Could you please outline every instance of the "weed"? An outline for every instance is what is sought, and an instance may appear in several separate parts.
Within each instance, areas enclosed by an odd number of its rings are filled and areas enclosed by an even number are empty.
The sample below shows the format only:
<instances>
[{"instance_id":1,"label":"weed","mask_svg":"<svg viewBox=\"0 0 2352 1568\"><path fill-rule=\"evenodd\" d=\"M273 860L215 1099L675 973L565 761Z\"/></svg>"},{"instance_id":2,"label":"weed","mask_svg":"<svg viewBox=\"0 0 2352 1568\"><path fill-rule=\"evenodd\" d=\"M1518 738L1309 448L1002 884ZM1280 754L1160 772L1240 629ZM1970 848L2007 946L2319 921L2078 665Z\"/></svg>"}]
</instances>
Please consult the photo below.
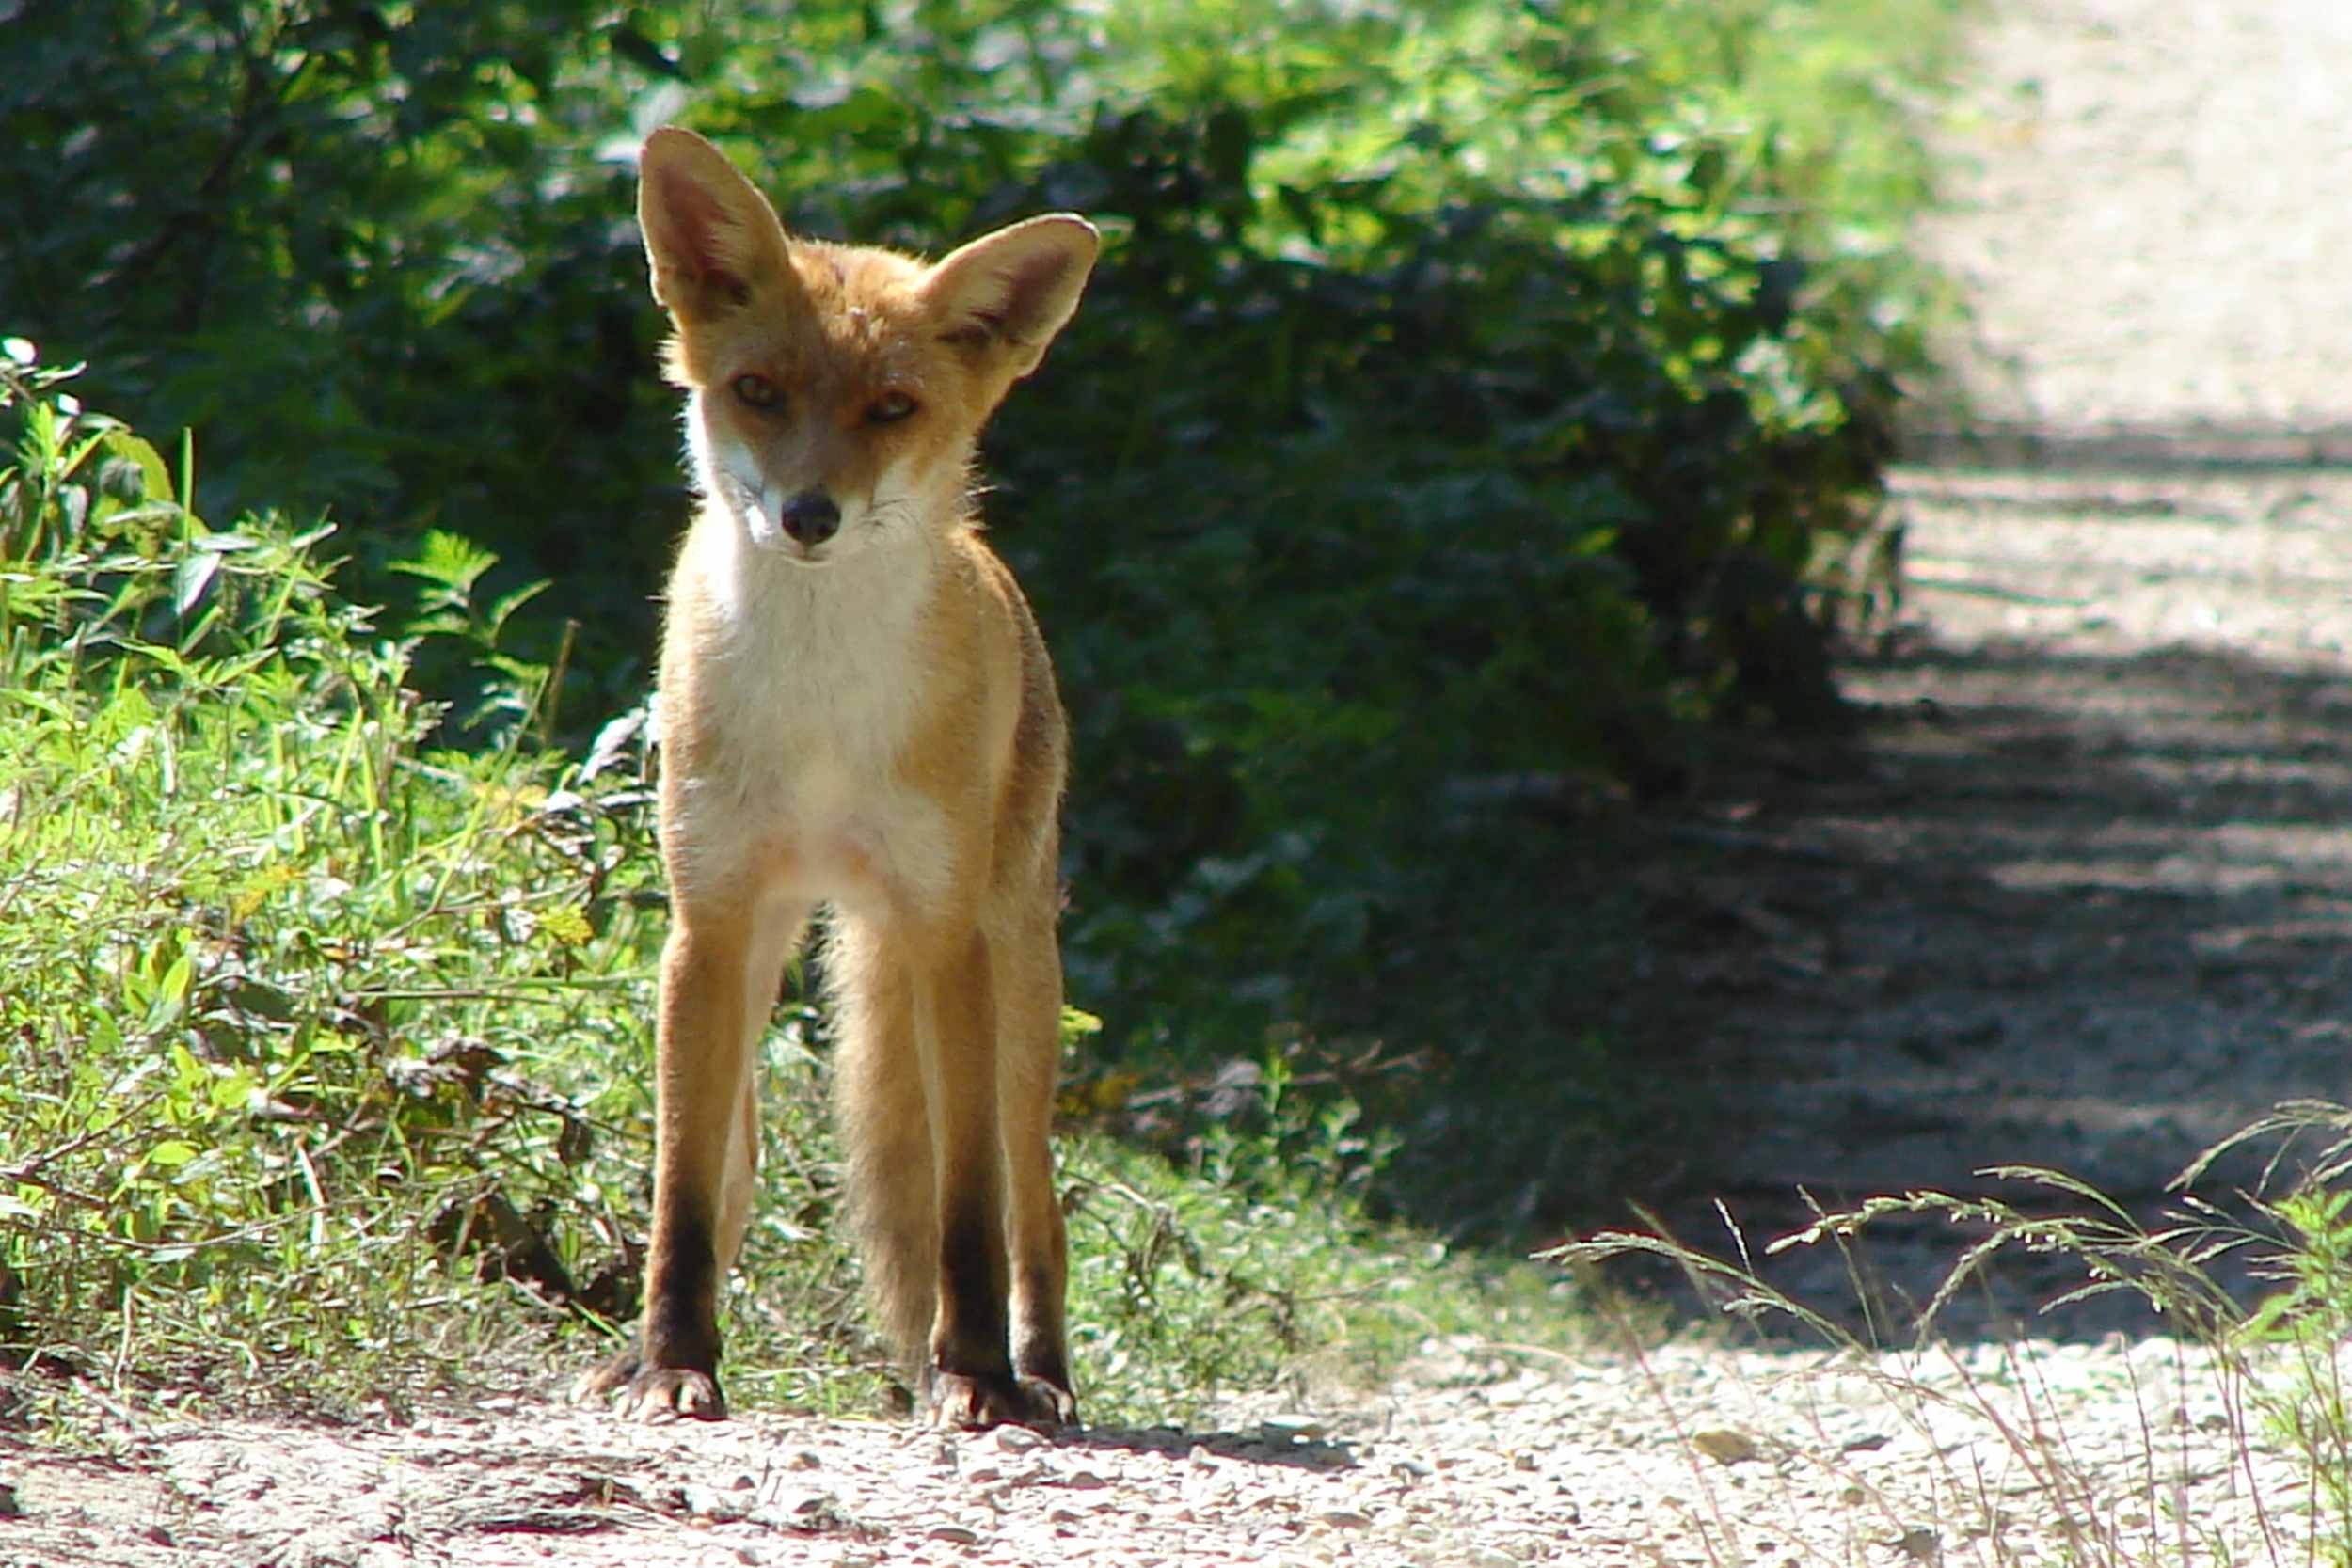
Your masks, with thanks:
<instances>
[{"instance_id":1,"label":"weed","mask_svg":"<svg viewBox=\"0 0 2352 1568\"><path fill-rule=\"evenodd\" d=\"M1583 1266L1635 1254L1665 1259L1681 1267L1700 1295L1734 1319L1786 1319L1820 1340L1828 1352L1809 1364L1743 1387L1745 1419L1778 1428L1784 1504L1820 1524L1819 1498L1835 1496L1848 1511L1841 1532L1802 1531L1816 1548L1857 1560L1867 1544L1894 1545L1915 1560L2132 1565L2198 1561L2352 1561L2348 1419L2340 1349L2352 1326L2352 1230L2341 1180L2352 1164L2352 1111L2298 1101L2208 1150L2175 1182L2179 1208L2153 1229L2094 1188L2058 1172L2017 1166L1982 1171L2079 1205L2058 1214L2007 1199L1921 1192L1872 1198L1771 1243L1766 1252L1827 1243L1841 1248L1867 1308L1868 1286L1852 1248L1873 1222L1893 1215L1934 1215L1975 1234L1899 1345L1881 1314L1866 1309L1867 1339L1765 1283L1735 1226L1731 1259L1694 1249L1661 1230L1600 1234L1547 1255ZM2049 1311L2092 1296L2130 1291L2159 1314L2169 1332L2134 1344L2114 1337L2094 1347L2023 1339L1966 1345L1939 1338L1938 1316L1999 1255L2012 1248L2062 1257L2080 1266L2084 1283L2048 1304ZM2267 1136L2280 1139L2265 1182L2277 1179L2285 1148L2316 1133L2325 1143L2279 1198L2250 1195L2242 1219L2188 1190L2223 1150ZM1705 1463L1700 1413L1678 1413L1718 1560L1737 1560L1752 1500L1726 1504ZM1883 1433L1856 1441L1850 1419L1858 1409L1910 1432L1934 1461L1878 1473L1867 1456L1888 1444ZM2217 1265L2242 1252L2279 1288L2248 1307L2223 1281ZM2134 1416L2132 1440L2119 1447L2112 1411L2120 1400ZM1659 1353L1634 1346L1645 1369Z\"/></svg>"}]
</instances>

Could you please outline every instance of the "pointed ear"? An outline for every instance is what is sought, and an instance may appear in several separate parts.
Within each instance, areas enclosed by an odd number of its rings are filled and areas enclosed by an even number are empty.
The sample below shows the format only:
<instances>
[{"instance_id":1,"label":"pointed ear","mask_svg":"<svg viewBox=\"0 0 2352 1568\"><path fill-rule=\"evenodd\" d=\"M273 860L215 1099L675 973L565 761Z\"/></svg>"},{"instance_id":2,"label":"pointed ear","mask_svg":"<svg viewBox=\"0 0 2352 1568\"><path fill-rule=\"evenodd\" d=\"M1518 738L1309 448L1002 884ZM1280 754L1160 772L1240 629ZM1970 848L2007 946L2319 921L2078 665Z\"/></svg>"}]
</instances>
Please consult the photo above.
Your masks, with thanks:
<instances>
[{"instance_id":1,"label":"pointed ear","mask_svg":"<svg viewBox=\"0 0 2352 1568\"><path fill-rule=\"evenodd\" d=\"M977 356L997 359L1012 378L1024 377L1036 368L1050 342L1073 312L1099 249L1099 234L1091 224L1075 214L1058 214L1024 220L964 245L930 268L920 288L941 340Z\"/></svg>"},{"instance_id":2,"label":"pointed ear","mask_svg":"<svg viewBox=\"0 0 2352 1568\"><path fill-rule=\"evenodd\" d=\"M675 126L654 131L641 152L638 215L649 260L653 293L675 318L709 317L749 304L755 285L773 278L791 278L784 230L769 203L714 146L697 135Z\"/></svg>"}]
</instances>

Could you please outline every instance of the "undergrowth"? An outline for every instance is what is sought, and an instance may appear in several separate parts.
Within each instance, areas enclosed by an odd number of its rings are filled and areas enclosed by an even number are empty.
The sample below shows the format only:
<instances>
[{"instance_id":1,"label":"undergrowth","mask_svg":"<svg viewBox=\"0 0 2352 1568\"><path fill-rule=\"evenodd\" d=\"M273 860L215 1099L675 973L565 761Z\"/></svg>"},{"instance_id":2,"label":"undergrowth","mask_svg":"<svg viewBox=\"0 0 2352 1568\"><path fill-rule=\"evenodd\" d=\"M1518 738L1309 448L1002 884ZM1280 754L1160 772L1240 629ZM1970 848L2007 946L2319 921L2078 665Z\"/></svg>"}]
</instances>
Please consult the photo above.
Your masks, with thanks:
<instances>
[{"instance_id":1,"label":"undergrowth","mask_svg":"<svg viewBox=\"0 0 2352 1568\"><path fill-rule=\"evenodd\" d=\"M466 582L465 626L411 642L412 689L453 702L437 736L486 742L518 677L478 657L474 630L547 673L532 729L578 749L644 685L657 581L687 510L633 207L638 138L674 119L717 139L803 233L931 251L1027 213L1082 209L1105 237L1081 313L988 437L988 523L1046 627L1073 721L1065 956L1113 1070L1211 1078L1284 1037L1419 1060L1415 1091L1379 1108L1406 1136L1384 1196L1392 1212L1487 1235L1549 1233L1672 1166L1695 1132L1623 1091L1688 1045L1616 1026L1627 891L1588 855L1626 798L1672 797L1749 726L1839 729L1825 638L1886 608L1895 539L1881 501L1889 435L1947 294L1907 244L1933 171L1923 122L1955 78L1978 0L525 0L487 7L296 0L10 6L0 140L27 150L0 183L0 325L89 362L106 406L206 437L199 512L332 508L359 595L400 603L437 530L502 558Z\"/></svg>"},{"instance_id":2,"label":"undergrowth","mask_svg":"<svg viewBox=\"0 0 2352 1568\"><path fill-rule=\"evenodd\" d=\"M435 535L404 566L421 585L413 613L389 616L340 594L326 525L261 514L216 530L191 511L193 451L183 442L176 471L147 440L75 402L60 372L12 340L0 365L0 401L20 436L0 478L0 1353L12 1366L72 1372L126 1396L361 1405L518 1384L550 1389L633 1312L649 1170L651 971L662 927L640 714L617 717L581 755L542 744L548 672L501 645L519 594L482 600L485 553ZM1356 1196L1366 1169L1337 1101L1279 1105L1253 1132L1195 1146L1185 1164L1088 1132L1132 1086L1098 1077L1073 1089L1063 1178L1073 1227L1077 1370L1094 1419L1169 1419L1195 1413L1221 1388L1267 1386L1333 1357L1375 1372L1427 1328L1450 1328L1547 1299L1543 1279L1400 1249L1365 1221ZM739 1402L868 1407L890 1378L855 1302L854 1267L834 1239L836 1180L819 1090L822 1020L794 1000L768 1037L766 1195L729 1302L730 1380ZM451 645L484 670L485 747L441 745L449 714L415 690L411 662L425 639Z\"/></svg>"}]
</instances>

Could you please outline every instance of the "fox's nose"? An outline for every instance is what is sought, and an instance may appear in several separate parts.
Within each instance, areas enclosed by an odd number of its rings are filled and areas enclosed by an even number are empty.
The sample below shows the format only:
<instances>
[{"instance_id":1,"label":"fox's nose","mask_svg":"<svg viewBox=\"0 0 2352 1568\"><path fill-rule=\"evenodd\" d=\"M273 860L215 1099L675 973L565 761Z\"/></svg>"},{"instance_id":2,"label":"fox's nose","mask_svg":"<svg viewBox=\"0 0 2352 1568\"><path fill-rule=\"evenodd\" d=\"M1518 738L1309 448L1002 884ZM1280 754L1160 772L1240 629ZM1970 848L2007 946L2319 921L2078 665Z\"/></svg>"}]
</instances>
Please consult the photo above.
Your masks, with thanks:
<instances>
[{"instance_id":1,"label":"fox's nose","mask_svg":"<svg viewBox=\"0 0 2352 1568\"><path fill-rule=\"evenodd\" d=\"M813 547L830 539L838 530L841 518L839 508L829 493L820 488L810 488L793 497L782 507L781 521L786 534L805 547Z\"/></svg>"}]
</instances>

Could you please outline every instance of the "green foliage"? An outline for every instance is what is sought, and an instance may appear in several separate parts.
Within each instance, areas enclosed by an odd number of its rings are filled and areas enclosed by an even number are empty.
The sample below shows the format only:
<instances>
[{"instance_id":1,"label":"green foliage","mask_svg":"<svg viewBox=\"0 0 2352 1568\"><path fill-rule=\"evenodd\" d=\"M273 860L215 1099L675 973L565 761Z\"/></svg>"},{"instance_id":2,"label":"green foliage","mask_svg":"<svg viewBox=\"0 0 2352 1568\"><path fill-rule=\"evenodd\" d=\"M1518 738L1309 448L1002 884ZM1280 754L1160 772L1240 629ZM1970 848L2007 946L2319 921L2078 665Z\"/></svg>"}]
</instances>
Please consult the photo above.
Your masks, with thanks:
<instances>
[{"instance_id":1,"label":"green foliage","mask_svg":"<svg viewBox=\"0 0 2352 1568\"><path fill-rule=\"evenodd\" d=\"M0 1173L0 1364L45 1358L131 1387L359 1404L525 1378L538 1385L602 1349L586 1332L549 1344L551 1325L610 1326L630 1318L649 1192L651 967L660 927L648 795L624 725L578 764L534 747L521 725L497 749L437 749L444 712L410 684L421 646L491 647L505 602L477 600L493 562L459 540L428 540L412 565L430 586L420 631L390 639L334 587L326 531L254 515L228 532L205 525L146 442L78 403L11 341L0 390L20 439L0 474L0 1110L11 1131ZM1426 1322L1462 1323L1549 1303L1543 1280L1458 1262L1399 1265L1335 1173L1362 1163L1343 1111L1301 1100L1198 1172L1095 1135L1068 1156L1080 1376L1096 1418L1152 1421L1196 1410L1223 1387L1263 1386L1343 1344L1356 1359L1394 1357ZM728 1300L729 1385L747 1402L867 1407L889 1374L858 1309L818 1071L819 1018L796 1001L767 1042L762 1201ZM522 668L501 710L526 715L548 673ZM1064 1027L1073 1048L1101 1023L1073 1009Z\"/></svg>"},{"instance_id":2,"label":"green foliage","mask_svg":"<svg viewBox=\"0 0 2352 1568\"><path fill-rule=\"evenodd\" d=\"M368 612L336 596L318 551L327 534L264 515L218 532L186 510L145 442L75 405L44 372L0 372L0 399L23 422L15 461L0 473L0 1035L8 1053L7 1263L36 1307L18 1354L93 1345L113 1329L136 1341L140 1371L188 1356L197 1374L332 1356L353 1379L411 1361L421 1303L473 1283L443 1256L485 1244L472 1217L551 1206L600 1215L608 1194L581 1162L610 1115L628 1115L633 1085L596 1085L579 1065L627 1059L647 1000L644 897L652 880L640 791L565 781L546 758L431 750L438 710L406 684L410 644L379 638ZM472 1316L436 1316L434 1332L462 1333ZM633 1200L629 1180L603 1172L614 1198Z\"/></svg>"},{"instance_id":3,"label":"green foliage","mask_svg":"<svg viewBox=\"0 0 2352 1568\"><path fill-rule=\"evenodd\" d=\"M1936 292L1900 250L1928 180L1914 117L1950 72L1964 0L1438 0L1438 4L758 0L722 8L551 0L453 8L319 0L32 5L11 23L0 135L28 152L0 182L0 325L96 364L103 395L151 428L206 431L208 515L264 503L338 517L364 595L422 595L414 676L485 745L553 738L641 700L659 571L686 508L631 211L636 137L674 119L716 136L803 230L936 250L990 224L1051 206L1087 210L1110 242L1080 317L993 436L991 518L1048 626L1076 724L1068 940L1075 993L1105 1017L1107 1055L1195 1072L1287 1040L1363 1033L1434 1052L1435 1085L1492 1083L1497 1060L1603 1103L1628 1052L1588 995L1593 959L1547 960L1542 1005L1521 1001L1531 927L1557 953L1585 954L1573 836L1522 805L1672 794L1705 758L1708 728L1836 726L1824 635L1879 602L1879 468ZM1452 994L1497 998L1469 1035L1358 1006L1438 950L1456 955ZM1556 1137L1605 1142L1640 1117L1607 1104L1535 1110ZM480 617L460 633L431 565L469 547L505 562L461 585ZM1495 858L1534 873L1495 896Z\"/></svg>"},{"instance_id":4,"label":"green foliage","mask_svg":"<svg viewBox=\"0 0 2352 1568\"><path fill-rule=\"evenodd\" d=\"M2312 1479L2319 1559L2338 1568L2352 1566L2352 1399L2341 1349L2352 1336L2352 1191L2344 1184L2352 1174L2352 1108L2318 1101L2292 1102L2231 1141L2281 1136L2317 1140L2318 1151L2306 1157L2306 1168L2284 1196L2256 1205L2271 1228L2261 1240L2266 1275L2277 1288L2256 1304L2233 1328L2238 1343L2286 1367L2286 1376L2259 1385L2250 1402L2263 1418L2272 1441L2306 1461Z\"/></svg>"}]
</instances>

